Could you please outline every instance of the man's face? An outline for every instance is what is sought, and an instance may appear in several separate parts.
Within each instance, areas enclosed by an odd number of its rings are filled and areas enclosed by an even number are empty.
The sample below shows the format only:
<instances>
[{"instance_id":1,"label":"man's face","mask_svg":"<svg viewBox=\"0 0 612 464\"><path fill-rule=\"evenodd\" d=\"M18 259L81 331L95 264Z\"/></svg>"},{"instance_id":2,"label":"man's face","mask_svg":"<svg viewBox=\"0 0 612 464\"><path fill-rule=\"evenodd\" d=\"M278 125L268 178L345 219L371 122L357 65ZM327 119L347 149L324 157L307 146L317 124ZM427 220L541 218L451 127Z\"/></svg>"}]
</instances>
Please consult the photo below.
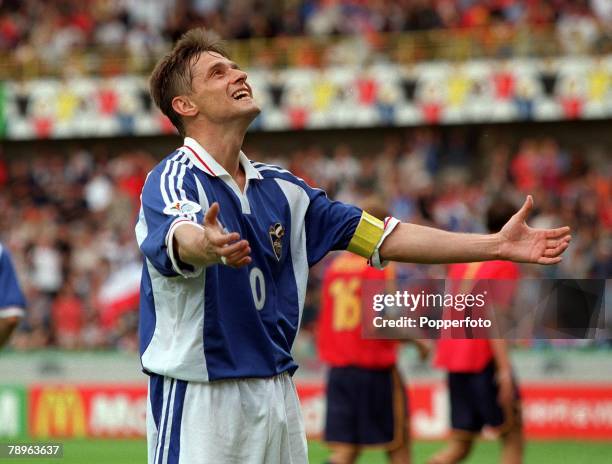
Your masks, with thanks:
<instances>
[{"instance_id":1,"label":"man's face","mask_svg":"<svg viewBox=\"0 0 612 464\"><path fill-rule=\"evenodd\" d=\"M189 97L197 107L200 116L214 123L223 123L243 119L249 123L259 114L260 109L253 99L252 90L247 81L247 73L239 69L237 65L228 59L214 52L206 52L201 54L199 58L193 67L192 93Z\"/></svg>"}]
</instances>

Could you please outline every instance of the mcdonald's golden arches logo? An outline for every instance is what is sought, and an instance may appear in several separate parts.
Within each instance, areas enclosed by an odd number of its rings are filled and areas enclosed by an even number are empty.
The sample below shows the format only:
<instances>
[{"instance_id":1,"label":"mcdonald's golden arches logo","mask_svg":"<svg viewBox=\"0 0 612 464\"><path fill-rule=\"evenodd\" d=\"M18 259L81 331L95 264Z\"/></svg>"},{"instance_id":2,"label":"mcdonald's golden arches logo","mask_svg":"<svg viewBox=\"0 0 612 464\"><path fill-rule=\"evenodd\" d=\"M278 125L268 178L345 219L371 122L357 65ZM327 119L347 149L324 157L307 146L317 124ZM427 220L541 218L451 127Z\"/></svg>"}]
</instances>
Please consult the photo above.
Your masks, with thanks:
<instances>
[{"instance_id":1,"label":"mcdonald's golden arches logo","mask_svg":"<svg viewBox=\"0 0 612 464\"><path fill-rule=\"evenodd\" d=\"M77 389L73 387L50 387L41 389L37 400L33 406L32 417L33 421L32 428L33 435L36 437L84 437L86 434L86 414L83 399L81 395Z\"/></svg>"}]
</instances>

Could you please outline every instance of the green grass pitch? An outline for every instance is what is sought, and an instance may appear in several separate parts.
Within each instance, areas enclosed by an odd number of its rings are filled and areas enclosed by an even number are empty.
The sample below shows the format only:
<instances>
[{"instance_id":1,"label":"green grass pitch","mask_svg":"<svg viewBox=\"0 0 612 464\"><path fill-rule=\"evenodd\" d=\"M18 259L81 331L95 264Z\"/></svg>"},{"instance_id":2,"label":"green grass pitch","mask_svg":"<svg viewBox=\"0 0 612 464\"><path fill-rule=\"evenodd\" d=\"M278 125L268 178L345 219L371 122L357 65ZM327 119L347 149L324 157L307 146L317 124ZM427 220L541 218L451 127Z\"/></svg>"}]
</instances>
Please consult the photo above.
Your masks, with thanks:
<instances>
[{"instance_id":1,"label":"green grass pitch","mask_svg":"<svg viewBox=\"0 0 612 464\"><path fill-rule=\"evenodd\" d=\"M31 459L0 459L0 463L41 464L146 464L146 455L145 442L140 440L64 440L64 457L60 459L47 459L43 458ZM612 443L608 442L549 441L545 442L528 442L526 450L525 464L608 464L612 462ZM493 442L480 442L476 447L472 456L465 464L489 464L498 462L498 445ZM413 464L424 464L427 457L443 446L443 442L415 442L413 457ZM325 447L319 442L311 441L309 445L310 464L323 464L327 455ZM382 464L386 462L384 454L380 452L368 451L362 455L359 464Z\"/></svg>"}]
</instances>

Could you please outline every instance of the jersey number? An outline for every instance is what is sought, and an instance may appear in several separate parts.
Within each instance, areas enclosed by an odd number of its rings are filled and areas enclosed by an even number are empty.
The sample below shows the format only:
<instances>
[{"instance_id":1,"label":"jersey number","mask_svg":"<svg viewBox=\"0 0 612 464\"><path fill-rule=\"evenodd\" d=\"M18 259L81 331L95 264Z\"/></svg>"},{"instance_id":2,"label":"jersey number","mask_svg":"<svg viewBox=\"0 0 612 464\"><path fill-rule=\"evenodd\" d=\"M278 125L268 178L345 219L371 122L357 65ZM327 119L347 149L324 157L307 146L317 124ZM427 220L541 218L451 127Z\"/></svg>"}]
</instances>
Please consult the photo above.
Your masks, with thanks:
<instances>
[{"instance_id":1,"label":"jersey number","mask_svg":"<svg viewBox=\"0 0 612 464\"><path fill-rule=\"evenodd\" d=\"M265 304L266 292L265 285L265 281L263 273L258 267L253 267L250 272L249 276L251 289L254 303L257 310L261 310Z\"/></svg>"},{"instance_id":2,"label":"jersey number","mask_svg":"<svg viewBox=\"0 0 612 464\"><path fill-rule=\"evenodd\" d=\"M361 283L359 278L355 277L347 280L339 279L330 284L329 291L333 299L333 329L336 331L351 330L358 326L360 322L360 314L361 304L358 292Z\"/></svg>"}]
</instances>

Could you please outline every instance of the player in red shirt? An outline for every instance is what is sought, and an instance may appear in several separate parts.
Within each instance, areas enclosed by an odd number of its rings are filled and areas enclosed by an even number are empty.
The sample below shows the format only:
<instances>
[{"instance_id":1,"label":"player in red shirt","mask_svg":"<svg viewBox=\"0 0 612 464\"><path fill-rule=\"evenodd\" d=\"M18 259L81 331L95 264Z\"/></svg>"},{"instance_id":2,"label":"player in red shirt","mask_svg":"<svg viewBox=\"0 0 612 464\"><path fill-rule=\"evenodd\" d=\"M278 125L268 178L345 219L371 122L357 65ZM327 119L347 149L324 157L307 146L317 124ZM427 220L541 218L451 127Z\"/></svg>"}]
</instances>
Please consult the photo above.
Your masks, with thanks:
<instances>
[{"instance_id":1,"label":"player in red shirt","mask_svg":"<svg viewBox=\"0 0 612 464\"><path fill-rule=\"evenodd\" d=\"M322 310L320 315L317 338L319 355L330 367L327 388L327 405L325 431L325 439L331 450L329 464L350 464L356 461L363 447L379 447L387 451L390 462L394 464L408 464L410 460L408 409L405 387L396 367L399 342L395 340L363 339L362 334L362 293L364 284L380 286L380 291L384 293L387 283L395 279L395 268L392 264L383 270L374 269L361 257L348 253L342 253L333 260L325 273L322 292ZM382 218L387 216L378 203L367 204L367 210ZM421 341L415 341L422 360L428 356L429 347Z\"/></svg>"},{"instance_id":2,"label":"player in red shirt","mask_svg":"<svg viewBox=\"0 0 612 464\"><path fill-rule=\"evenodd\" d=\"M506 341L502 339L477 339L441 338L437 343L434 365L447 371L451 410L451 435L447 447L429 460L427 464L450 464L460 462L469 455L476 436L483 430L501 439L502 445L501 463L506 464L518 464L522 462L523 438L518 389L512 373ZM503 309L511 304L516 282L519 277L519 268L515 263L503 261L491 261L465 264L454 264L449 267L448 279L461 285L475 286L473 282L482 279L505 280L503 284L495 286L495 305ZM487 226L491 232L497 232L514 213L513 207L510 203L500 200L492 204L487 212Z\"/></svg>"}]
</instances>

